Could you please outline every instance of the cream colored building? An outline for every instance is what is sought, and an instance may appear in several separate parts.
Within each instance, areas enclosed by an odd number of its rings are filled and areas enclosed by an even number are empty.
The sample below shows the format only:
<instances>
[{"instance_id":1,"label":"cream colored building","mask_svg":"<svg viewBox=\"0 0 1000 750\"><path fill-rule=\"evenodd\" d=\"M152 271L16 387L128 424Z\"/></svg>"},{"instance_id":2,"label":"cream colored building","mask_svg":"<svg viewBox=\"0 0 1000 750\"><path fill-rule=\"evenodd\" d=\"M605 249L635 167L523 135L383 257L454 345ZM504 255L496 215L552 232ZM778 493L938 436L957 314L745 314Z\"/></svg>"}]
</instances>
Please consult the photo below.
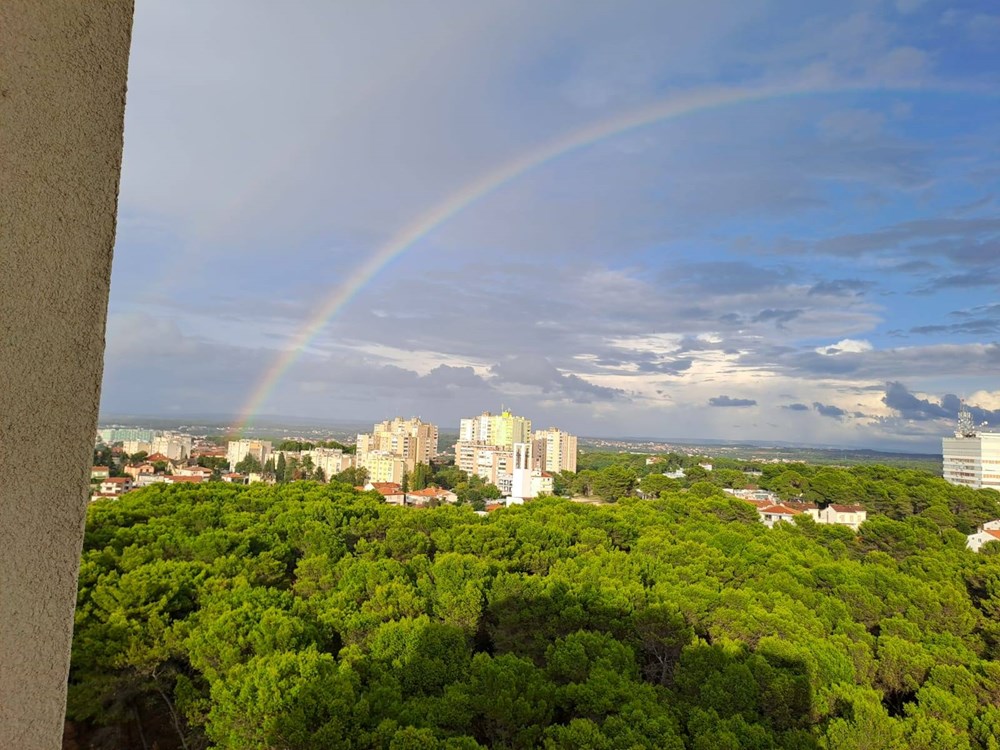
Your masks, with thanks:
<instances>
[{"instance_id":1,"label":"cream colored building","mask_svg":"<svg viewBox=\"0 0 1000 750\"><path fill-rule=\"evenodd\" d=\"M550 495L554 495L554 482L553 477L550 473L538 470L533 470L531 474L531 497L536 497L542 494Z\"/></svg>"},{"instance_id":2,"label":"cream colored building","mask_svg":"<svg viewBox=\"0 0 1000 750\"><path fill-rule=\"evenodd\" d=\"M302 458L309 456L312 460L314 467L321 469L326 480L354 466L355 458L352 454L347 454L339 449L318 447L301 453Z\"/></svg>"},{"instance_id":3,"label":"cream colored building","mask_svg":"<svg viewBox=\"0 0 1000 750\"><path fill-rule=\"evenodd\" d=\"M460 441L455 445L456 466L470 475L477 475L487 482L501 487L502 478L506 476L508 483L512 474L514 453L512 449L478 442L464 442Z\"/></svg>"},{"instance_id":4,"label":"cream colored building","mask_svg":"<svg viewBox=\"0 0 1000 750\"><path fill-rule=\"evenodd\" d=\"M812 509L805 511L821 524L844 525L855 531L867 520L867 511L863 506L857 505L831 504L822 508Z\"/></svg>"},{"instance_id":5,"label":"cream colored building","mask_svg":"<svg viewBox=\"0 0 1000 750\"><path fill-rule=\"evenodd\" d=\"M228 442L227 459L229 464L230 470L235 470L235 466L248 455L254 456L260 463L262 467L271 456L272 448L272 442L253 439L243 439L238 441L232 441Z\"/></svg>"},{"instance_id":6,"label":"cream colored building","mask_svg":"<svg viewBox=\"0 0 1000 750\"><path fill-rule=\"evenodd\" d=\"M536 430L532 436L532 458L533 468L543 472L556 473L564 471L577 472L577 437L555 428L550 428L545 430Z\"/></svg>"},{"instance_id":7,"label":"cream colored building","mask_svg":"<svg viewBox=\"0 0 1000 750\"><path fill-rule=\"evenodd\" d=\"M359 451L357 458L357 467L366 469L368 473L368 481L374 484L381 483L402 483L403 475L407 468L406 460L401 457L384 451L369 451L363 454Z\"/></svg>"},{"instance_id":8,"label":"cream colored building","mask_svg":"<svg viewBox=\"0 0 1000 750\"><path fill-rule=\"evenodd\" d=\"M125 454L132 455L140 452L144 452L148 454L153 453L152 446L152 442L139 440L127 440L123 442L122 449Z\"/></svg>"},{"instance_id":9,"label":"cream colored building","mask_svg":"<svg viewBox=\"0 0 1000 750\"><path fill-rule=\"evenodd\" d=\"M368 459L364 457L371 453L385 453L402 459L408 471L413 471L418 463L429 464L438 452L438 429L436 425L424 422L418 418L405 419L397 418L374 424L372 434L358 434L357 441L358 467L362 466Z\"/></svg>"}]
</instances>

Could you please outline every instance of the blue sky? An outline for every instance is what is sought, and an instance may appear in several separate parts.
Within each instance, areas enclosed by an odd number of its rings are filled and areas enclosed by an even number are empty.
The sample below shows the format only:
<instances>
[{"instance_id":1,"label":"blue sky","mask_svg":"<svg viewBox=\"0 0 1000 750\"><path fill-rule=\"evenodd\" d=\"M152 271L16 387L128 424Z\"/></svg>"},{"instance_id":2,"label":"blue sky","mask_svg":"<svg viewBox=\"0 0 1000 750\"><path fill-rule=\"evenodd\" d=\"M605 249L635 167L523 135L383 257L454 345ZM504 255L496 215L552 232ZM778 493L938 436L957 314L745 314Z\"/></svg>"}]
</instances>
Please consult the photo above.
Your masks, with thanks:
<instances>
[{"instance_id":1,"label":"blue sky","mask_svg":"<svg viewBox=\"0 0 1000 750\"><path fill-rule=\"evenodd\" d=\"M746 100L631 129L543 163L473 203L417 242L372 279L314 338L261 407L263 413L360 421L410 413L453 427L460 417L505 404L535 420L585 434L766 439L932 451L950 427L959 396L1000 422L1000 11L994 4L864 0L819 6L790 2L436 2L141 3L136 11L103 403L104 414L237 414L297 331L358 266L400 230L484 175L568 134L664 103L723 88L746 92ZM753 93L774 89L790 95L760 98Z\"/></svg>"}]
</instances>

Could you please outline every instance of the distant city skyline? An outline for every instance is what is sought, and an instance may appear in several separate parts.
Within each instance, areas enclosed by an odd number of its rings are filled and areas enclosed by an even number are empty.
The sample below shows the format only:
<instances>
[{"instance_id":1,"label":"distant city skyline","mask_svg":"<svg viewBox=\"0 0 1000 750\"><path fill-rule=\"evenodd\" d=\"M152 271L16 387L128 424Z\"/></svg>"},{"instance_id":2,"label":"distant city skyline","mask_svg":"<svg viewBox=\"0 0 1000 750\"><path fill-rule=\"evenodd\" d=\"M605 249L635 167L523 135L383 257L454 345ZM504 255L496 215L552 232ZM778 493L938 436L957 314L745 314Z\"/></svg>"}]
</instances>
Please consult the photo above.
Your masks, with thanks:
<instances>
[{"instance_id":1,"label":"distant city skyline","mask_svg":"<svg viewBox=\"0 0 1000 750\"><path fill-rule=\"evenodd\" d=\"M1000 14L992 2L859 1L821 9L790 2L442 2L433 12L406 4L271 4L147 2L136 8L102 412L166 417L253 413L365 424L388 414L419 415L449 431L462 417L507 405L540 427L556 425L577 435L752 440L937 452L965 399L977 420L1000 425L1000 132Z\"/></svg>"}]
</instances>

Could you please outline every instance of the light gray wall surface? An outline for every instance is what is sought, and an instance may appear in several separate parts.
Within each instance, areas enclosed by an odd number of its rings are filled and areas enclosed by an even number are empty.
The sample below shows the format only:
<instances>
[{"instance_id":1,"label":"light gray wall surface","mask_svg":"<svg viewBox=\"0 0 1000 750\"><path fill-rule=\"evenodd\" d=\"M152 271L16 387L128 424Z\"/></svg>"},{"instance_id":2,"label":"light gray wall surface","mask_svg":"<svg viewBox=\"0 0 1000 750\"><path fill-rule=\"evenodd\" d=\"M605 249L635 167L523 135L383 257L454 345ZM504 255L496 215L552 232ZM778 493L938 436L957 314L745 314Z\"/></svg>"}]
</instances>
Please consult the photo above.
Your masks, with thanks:
<instances>
[{"instance_id":1,"label":"light gray wall surface","mask_svg":"<svg viewBox=\"0 0 1000 750\"><path fill-rule=\"evenodd\" d=\"M0 749L61 748L74 607L93 442L98 412L122 144L125 89L133 7L132 0L1 0L0 5Z\"/></svg>"}]
</instances>

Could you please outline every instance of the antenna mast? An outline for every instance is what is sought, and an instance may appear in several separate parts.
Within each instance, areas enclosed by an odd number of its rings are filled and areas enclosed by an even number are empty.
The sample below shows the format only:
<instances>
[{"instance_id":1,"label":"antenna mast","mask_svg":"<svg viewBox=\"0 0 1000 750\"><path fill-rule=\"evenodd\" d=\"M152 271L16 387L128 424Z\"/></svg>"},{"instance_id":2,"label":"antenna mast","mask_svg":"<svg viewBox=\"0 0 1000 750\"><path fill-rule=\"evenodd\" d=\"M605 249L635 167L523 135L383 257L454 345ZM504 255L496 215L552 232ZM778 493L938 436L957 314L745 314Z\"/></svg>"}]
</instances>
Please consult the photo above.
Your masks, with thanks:
<instances>
[{"instance_id":1,"label":"antenna mast","mask_svg":"<svg viewBox=\"0 0 1000 750\"><path fill-rule=\"evenodd\" d=\"M976 437L977 431L971 413L963 401L958 414L958 423L955 435L957 437Z\"/></svg>"}]
</instances>

